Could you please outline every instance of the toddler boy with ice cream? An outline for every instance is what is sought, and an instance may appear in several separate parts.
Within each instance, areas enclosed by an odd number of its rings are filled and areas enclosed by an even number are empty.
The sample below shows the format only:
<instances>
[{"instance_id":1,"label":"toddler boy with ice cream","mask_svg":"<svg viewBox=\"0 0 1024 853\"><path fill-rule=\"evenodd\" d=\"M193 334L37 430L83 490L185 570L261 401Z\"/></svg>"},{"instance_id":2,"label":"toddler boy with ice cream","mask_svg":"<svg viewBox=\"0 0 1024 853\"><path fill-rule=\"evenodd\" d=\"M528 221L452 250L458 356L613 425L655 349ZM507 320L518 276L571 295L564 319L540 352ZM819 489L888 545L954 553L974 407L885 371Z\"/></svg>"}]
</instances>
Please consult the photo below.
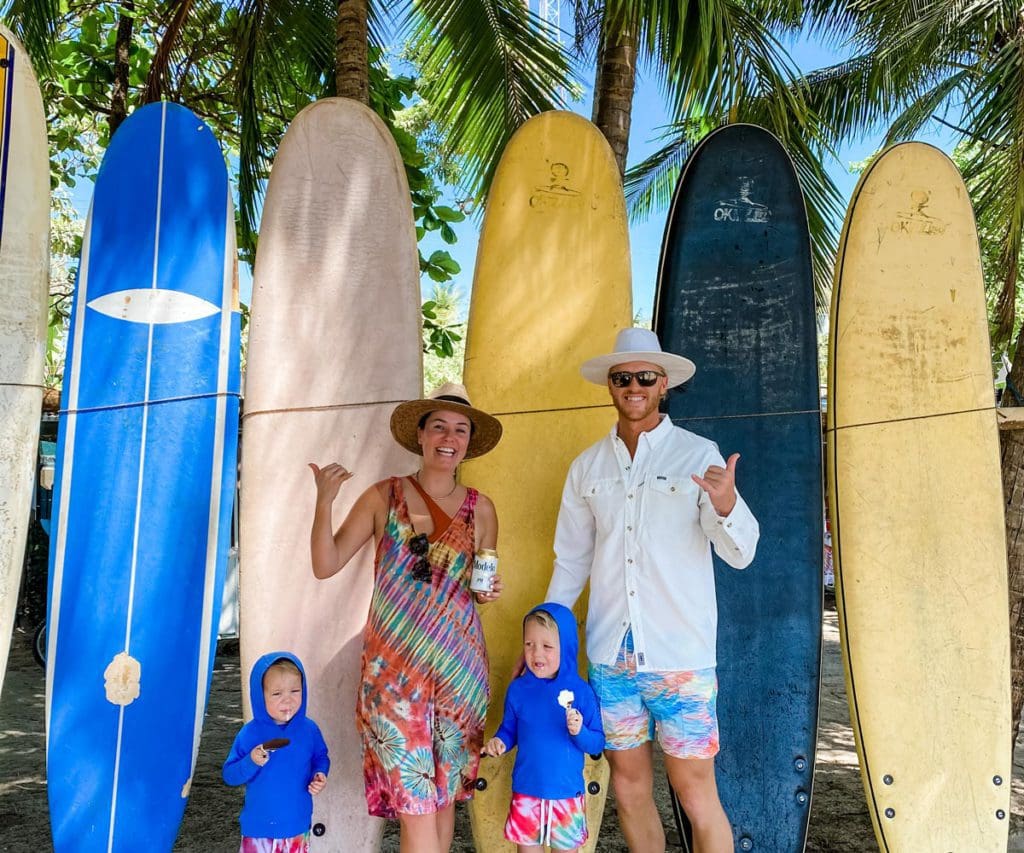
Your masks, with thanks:
<instances>
[{"instance_id":1,"label":"toddler boy with ice cream","mask_svg":"<svg viewBox=\"0 0 1024 853\"><path fill-rule=\"evenodd\" d=\"M228 785L246 785L245 799L240 818L242 837L240 853L304 853L308 852L313 806L311 798L325 788L330 765L327 746L316 723L306 716L307 695L305 674L299 659L288 652L275 652L263 656L254 664L250 677L250 697L254 718L238 732L223 767L223 778Z\"/></svg>"},{"instance_id":2,"label":"toddler boy with ice cream","mask_svg":"<svg viewBox=\"0 0 1024 853\"><path fill-rule=\"evenodd\" d=\"M525 671L511 683L506 695L503 720L495 736L485 745L484 754L496 756L516 746L512 783L513 796L504 834L521 851L546 845L555 850L576 851L588 838L585 808L585 784L583 769L586 754L599 754L605 746L599 706L593 690L577 673L578 638L575 618L568 608L553 602L540 605L529 612L523 622Z\"/></svg>"}]
</instances>

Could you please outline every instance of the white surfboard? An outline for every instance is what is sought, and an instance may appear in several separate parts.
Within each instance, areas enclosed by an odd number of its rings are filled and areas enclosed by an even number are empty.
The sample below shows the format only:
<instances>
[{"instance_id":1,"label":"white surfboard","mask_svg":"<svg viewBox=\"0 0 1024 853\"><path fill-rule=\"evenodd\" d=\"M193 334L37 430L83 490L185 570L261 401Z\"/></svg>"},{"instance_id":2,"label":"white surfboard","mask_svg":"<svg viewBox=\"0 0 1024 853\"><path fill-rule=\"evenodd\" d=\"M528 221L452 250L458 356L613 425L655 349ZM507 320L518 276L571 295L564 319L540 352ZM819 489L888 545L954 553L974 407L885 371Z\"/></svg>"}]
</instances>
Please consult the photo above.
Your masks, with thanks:
<instances>
[{"instance_id":1,"label":"white surfboard","mask_svg":"<svg viewBox=\"0 0 1024 853\"><path fill-rule=\"evenodd\" d=\"M313 578L308 545L316 491L308 463L339 461L355 473L333 506L336 526L365 487L389 475L415 470L415 458L395 444L388 429L391 412L399 401L422 396L418 257L410 196L402 160L387 127L370 109L348 99L326 99L310 105L296 117L283 140L273 167L263 213L255 268L242 439L240 575L240 628L243 689L247 689L250 667L264 652L290 650L303 661L309 685L308 715L322 727L332 761L329 785L314 801L315 849L352 853L377 849L384 822L367 814L355 713L362 643L373 581L373 546L366 546L341 573L324 582Z\"/></svg>"},{"instance_id":2,"label":"white surfboard","mask_svg":"<svg viewBox=\"0 0 1024 853\"><path fill-rule=\"evenodd\" d=\"M49 168L45 118L41 95L27 53L6 28L0 26L0 469L4 473L0 478L0 687L6 667L10 633L13 626L31 508L43 388L47 324L49 244Z\"/></svg>"}]
</instances>

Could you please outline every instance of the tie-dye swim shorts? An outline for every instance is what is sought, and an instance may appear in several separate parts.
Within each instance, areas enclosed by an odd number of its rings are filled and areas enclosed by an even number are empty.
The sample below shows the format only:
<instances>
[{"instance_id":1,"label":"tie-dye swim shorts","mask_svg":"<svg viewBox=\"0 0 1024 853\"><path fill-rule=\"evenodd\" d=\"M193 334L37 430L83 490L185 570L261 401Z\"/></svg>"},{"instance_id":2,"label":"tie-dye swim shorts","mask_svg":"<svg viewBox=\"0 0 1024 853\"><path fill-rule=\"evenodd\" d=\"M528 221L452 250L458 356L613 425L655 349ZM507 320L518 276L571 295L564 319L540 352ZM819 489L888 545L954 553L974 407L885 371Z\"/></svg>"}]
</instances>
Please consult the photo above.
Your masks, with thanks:
<instances>
[{"instance_id":1,"label":"tie-dye swim shorts","mask_svg":"<svg viewBox=\"0 0 1024 853\"><path fill-rule=\"evenodd\" d=\"M585 796L562 799L543 799L522 794L514 793L505 827L504 835L507 840L518 845L529 846L548 846L553 850L573 850L581 846L587 841L588 833L585 809Z\"/></svg>"},{"instance_id":2,"label":"tie-dye swim shorts","mask_svg":"<svg viewBox=\"0 0 1024 853\"><path fill-rule=\"evenodd\" d=\"M711 758L719 751L719 733L716 713L717 679L715 668L687 671L636 672L631 631L627 631L615 665L590 664L589 680L600 701L607 750L625 750L637 747L656 737L665 753L676 758Z\"/></svg>"}]
</instances>

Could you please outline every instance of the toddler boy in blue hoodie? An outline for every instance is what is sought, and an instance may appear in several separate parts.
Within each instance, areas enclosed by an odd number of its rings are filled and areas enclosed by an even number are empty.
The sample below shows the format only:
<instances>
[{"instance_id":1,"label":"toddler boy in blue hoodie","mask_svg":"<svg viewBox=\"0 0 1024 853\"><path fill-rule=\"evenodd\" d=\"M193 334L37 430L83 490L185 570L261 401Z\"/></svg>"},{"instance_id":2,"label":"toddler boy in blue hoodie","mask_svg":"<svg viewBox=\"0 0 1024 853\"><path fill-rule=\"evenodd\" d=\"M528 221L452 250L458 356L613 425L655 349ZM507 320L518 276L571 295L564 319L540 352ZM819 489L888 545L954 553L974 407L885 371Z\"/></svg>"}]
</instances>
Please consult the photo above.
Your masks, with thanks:
<instances>
[{"instance_id":1,"label":"toddler boy in blue hoodie","mask_svg":"<svg viewBox=\"0 0 1024 853\"><path fill-rule=\"evenodd\" d=\"M605 743L598 701L590 685L577 674L577 624L571 610L552 601L533 608L523 620L525 672L511 683L506 695L503 720L495 736L485 745L484 754L496 756L516 746L512 780L513 797L504 832L506 839L516 844L519 851L547 845L554 850L577 850L588 838L585 804L584 756L602 752Z\"/></svg>"},{"instance_id":2,"label":"toddler boy in blue hoodie","mask_svg":"<svg viewBox=\"0 0 1024 853\"><path fill-rule=\"evenodd\" d=\"M275 652L263 656L255 664L250 675L250 696L254 718L238 732L223 768L223 780L230 785L246 785L245 799L240 818L242 837L240 853L307 853L312 819L312 796L325 789L330 763L326 744L316 723L306 716L306 695L304 670L298 658L288 652Z\"/></svg>"}]
</instances>

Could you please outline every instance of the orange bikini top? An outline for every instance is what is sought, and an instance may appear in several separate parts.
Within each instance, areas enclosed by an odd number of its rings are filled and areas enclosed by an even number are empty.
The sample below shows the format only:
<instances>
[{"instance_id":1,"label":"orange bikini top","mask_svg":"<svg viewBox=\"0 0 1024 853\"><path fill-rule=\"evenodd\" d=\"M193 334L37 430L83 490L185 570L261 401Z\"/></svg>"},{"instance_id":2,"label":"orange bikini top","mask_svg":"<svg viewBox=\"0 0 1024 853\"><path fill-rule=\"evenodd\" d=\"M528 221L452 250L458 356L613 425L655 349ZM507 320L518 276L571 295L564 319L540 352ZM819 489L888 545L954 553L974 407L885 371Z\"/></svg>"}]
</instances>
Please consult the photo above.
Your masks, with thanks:
<instances>
[{"instance_id":1,"label":"orange bikini top","mask_svg":"<svg viewBox=\"0 0 1024 853\"><path fill-rule=\"evenodd\" d=\"M451 524L453 517L448 515L422 487L413 475L405 478L410 482L423 499L433 522L433 532L427 537L429 542L434 543L441 537Z\"/></svg>"}]
</instances>

